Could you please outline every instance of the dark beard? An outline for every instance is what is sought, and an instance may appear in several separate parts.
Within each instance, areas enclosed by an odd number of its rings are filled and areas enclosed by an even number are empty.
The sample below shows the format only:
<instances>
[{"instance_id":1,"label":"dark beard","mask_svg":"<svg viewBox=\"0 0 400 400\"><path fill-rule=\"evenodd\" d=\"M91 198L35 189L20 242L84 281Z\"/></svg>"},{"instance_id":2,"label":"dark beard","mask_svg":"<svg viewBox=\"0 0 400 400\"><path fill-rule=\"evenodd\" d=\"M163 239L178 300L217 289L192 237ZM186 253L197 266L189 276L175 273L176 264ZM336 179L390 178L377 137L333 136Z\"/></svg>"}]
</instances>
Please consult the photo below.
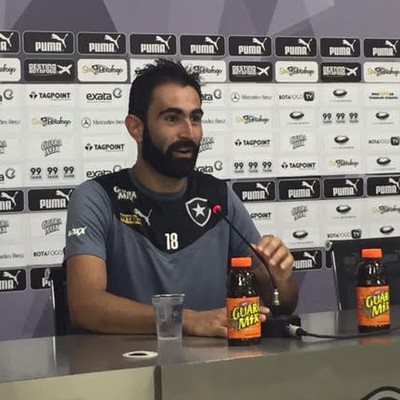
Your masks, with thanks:
<instances>
[{"instance_id":1,"label":"dark beard","mask_svg":"<svg viewBox=\"0 0 400 400\"><path fill-rule=\"evenodd\" d=\"M155 145L151 138L148 128L145 125L143 134L142 153L143 158L159 173L168 177L181 179L188 176L194 169L196 163L199 150L199 146L194 141L187 139L179 140L169 146L165 153ZM173 156L173 152L183 147L188 147L192 149L193 155L191 158L177 158Z\"/></svg>"}]
</instances>

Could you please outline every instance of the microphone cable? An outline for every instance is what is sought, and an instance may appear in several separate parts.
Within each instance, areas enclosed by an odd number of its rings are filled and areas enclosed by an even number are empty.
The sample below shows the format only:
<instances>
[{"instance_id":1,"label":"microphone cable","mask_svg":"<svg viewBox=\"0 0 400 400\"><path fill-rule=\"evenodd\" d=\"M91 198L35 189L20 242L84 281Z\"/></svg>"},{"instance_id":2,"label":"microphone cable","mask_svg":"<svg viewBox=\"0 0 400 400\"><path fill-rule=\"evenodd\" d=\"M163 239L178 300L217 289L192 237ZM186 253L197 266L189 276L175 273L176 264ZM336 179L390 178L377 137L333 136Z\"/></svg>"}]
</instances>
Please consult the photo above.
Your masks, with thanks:
<instances>
[{"instance_id":1,"label":"microphone cable","mask_svg":"<svg viewBox=\"0 0 400 400\"><path fill-rule=\"evenodd\" d=\"M301 339L303 337L312 337L322 339L336 339L340 340L347 339L356 339L363 338L367 337L380 336L393 332L400 330L400 326L395 327L387 329L383 329L370 332L354 334L345 334L341 335L327 334L320 334L309 332L299 326L291 324L287 324L287 331L289 336L297 339Z\"/></svg>"},{"instance_id":2,"label":"microphone cable","mask_svg":"<svg viewBox=\"0 0 400 400\"><path fill-rule=\"evenodd\" d=\"M222 205L216 204L214 205L209 205L213 215L221 217L234 231L252 251L259 260L265 267L270 278L271 283L273 291L272 302L273 307L271 311L276 314L277 310L280 306L280 296L278 287L275 278L271 272L269 267L257 250L253 248L253 247L250 243L234 225L223 213Z\"/></svg>"}]
</instances>

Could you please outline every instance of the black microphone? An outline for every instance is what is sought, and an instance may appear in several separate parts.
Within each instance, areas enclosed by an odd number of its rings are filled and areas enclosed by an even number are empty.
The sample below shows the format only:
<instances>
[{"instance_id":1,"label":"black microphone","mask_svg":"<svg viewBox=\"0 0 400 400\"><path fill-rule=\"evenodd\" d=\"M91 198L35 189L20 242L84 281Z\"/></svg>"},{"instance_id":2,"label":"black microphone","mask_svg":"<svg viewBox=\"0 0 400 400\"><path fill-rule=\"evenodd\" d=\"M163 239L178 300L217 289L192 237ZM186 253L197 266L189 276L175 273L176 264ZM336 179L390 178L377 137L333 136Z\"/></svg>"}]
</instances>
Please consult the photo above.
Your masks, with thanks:
<instances>
[{"instance_id":1,"label":"black microphone","mask_svg":"<svg viewBox=\"0 0 400 400\"><path fill-rule=\"evenodd\" d=\"M227 217L223 214L222 205L217 204L209 206L213 215L217 216L223 219L243 241L251 250L254 254L265 267L270 279L273 291L273 296L271 309L272 317L268 316L266 321L262 325L262 337L291 337L289 329L289 325L296 325L300 327L301 325L300 317L296 315L282 315L279 310L280 306L280 295L276 280L271 271L268 264L261 255L242 234Z\"/></svg>"}]
</instances>

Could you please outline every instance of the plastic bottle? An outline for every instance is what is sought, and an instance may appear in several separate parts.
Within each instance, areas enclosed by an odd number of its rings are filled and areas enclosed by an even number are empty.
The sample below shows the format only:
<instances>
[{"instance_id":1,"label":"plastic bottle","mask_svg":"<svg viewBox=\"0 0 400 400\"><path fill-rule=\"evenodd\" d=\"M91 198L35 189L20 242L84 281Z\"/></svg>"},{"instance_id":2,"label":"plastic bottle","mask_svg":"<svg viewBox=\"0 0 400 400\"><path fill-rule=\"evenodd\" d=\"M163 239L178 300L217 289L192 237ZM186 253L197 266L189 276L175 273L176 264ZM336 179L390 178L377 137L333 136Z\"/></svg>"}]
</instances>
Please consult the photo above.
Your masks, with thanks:
<instances>
[{"instance_id":1,"label":"plastic bottle","mask_svg":"<svg viewBox=\"0 0 400 400\"><path fill-rule=\"evenodd\" d=\"M252 262L251 257L237 257L231 259L231 269L227 278L227 298L226 303L228 323L228 345L252 345L259 344L261 340L261 326L259 310L260 310L260 299L257 291L255 287L255 278L250 269Z\"/></svg>"},{"instance_id":2,"label":"plastic bottle","mask_svg":"<svg viewBox=\"0 0 400 400\"><path fill-rule=\"evenodd\" d=\"M359 332L368 332L390 328L390 309L389 286L387 280L386 266L382 262L382 250L379 248L362 249L361 255L362 260L358 267L357 276L357 306L358 324Z\"/></svg>"}]
</instances>

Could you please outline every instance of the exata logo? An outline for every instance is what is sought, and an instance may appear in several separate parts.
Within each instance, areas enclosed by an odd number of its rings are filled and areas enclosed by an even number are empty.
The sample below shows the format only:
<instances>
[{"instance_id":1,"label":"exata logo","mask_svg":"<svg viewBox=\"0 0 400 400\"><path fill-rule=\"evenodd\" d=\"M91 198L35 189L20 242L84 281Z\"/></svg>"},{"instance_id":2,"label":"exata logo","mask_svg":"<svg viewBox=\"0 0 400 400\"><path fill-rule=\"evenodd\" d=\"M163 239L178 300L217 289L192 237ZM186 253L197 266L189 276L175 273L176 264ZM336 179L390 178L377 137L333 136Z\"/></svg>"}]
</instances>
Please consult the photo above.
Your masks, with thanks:
<instances>
[{"instance_id":1,"label":"exata logo","mask_svg":"<svg viewBox=\"0 0 400 400\"><path fill-rule=\"evenodd\" d=\"M214 165L200 165L195 167L196 170L200 172L213 174L211 173L218 171L222 171L224 167L223 164L223 162L219 160L216 161L212 164Z\"/></svg>"},{"instance_id":2,"label":"exata logo","mask_svg":"<svg viewBox=\"0 0 400 400\"><path fill-rule=\"evenodd\" d=\"M203 88L202 97L202 102L205 104L214 103L212 102L217 102L222 99L222 91L220 88L216 88L216 89L210 91L206 91L207 88Z\"/></svg>"},{"instance_id":3,"label":"exata logo","mask_svg":"<svg viewBox=\"0 0 400 400\"><path fill-rule=\"evenodd\" d=\"M7 180L11 180L15 178L16 176L16 171L13 167L9 167L4 170L4 173L0 173L0 184L4 183Z\"/></svg>"},{"instance_id":4,"label":"exata logo","mask_svg":"<svg viewBox=\"0 0 400 400\"><path fill-rule=\"evenodd\" d=\"M120 171L122 168L122 166L117 164L109 168L102 168L96 169L92 168L86 171L85 176L90 179L97 177Z\"/></svg>"},{"instance_id":5,"label":"exata logo","mask_svg":"<svg viewBox=\"0 0 400 400\"><path fill-rule=\"evenodd\" d=\"M13 100L14 98L14 91L11 89L6 89L1 93L0 91L0 105L5 104L6 101Z\"/></svg>"},{"instance_id":6,"label":"exata logo","mask_svg":"<svg viewBox=\"0 0 400 400\"><path fill-rule=\"evenodd\" d=\"M95 103L108 103L112 102L113 99L120 99L122 96L122 89L117 87L118 88L114 88L111 92L101 91L103 92L89 92L85 94L85 98L87 102L92 104Z\"/></svg>"}]
</instances>

